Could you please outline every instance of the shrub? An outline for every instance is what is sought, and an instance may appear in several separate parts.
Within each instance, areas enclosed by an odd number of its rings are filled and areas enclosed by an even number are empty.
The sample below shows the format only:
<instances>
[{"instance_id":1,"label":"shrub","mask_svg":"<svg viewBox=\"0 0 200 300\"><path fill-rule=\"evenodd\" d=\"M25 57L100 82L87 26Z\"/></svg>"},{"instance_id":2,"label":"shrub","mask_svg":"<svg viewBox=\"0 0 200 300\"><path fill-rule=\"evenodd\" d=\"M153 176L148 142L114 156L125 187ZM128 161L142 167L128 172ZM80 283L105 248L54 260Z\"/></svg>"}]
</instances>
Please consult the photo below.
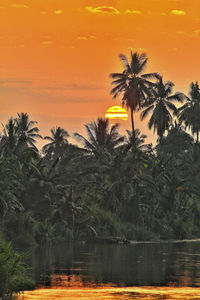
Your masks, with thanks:
<instances>
[{"instance_id":1,"label":"shrub","mask_svg":"<svg viewBox=\"0 0 200 300\"><path fill-rule=\"evenodd\" d=\"M0 237L0 297L4 298L7 297L11 297L13 293L17 293L24 290L28 290L33 289L35 285L33 280L32 280L26 276L27 270L26 266L23 262L23 256L25 255L14 251L11 245L11 243L6 243L2 237Z\"/></svg>"}]
</instances>

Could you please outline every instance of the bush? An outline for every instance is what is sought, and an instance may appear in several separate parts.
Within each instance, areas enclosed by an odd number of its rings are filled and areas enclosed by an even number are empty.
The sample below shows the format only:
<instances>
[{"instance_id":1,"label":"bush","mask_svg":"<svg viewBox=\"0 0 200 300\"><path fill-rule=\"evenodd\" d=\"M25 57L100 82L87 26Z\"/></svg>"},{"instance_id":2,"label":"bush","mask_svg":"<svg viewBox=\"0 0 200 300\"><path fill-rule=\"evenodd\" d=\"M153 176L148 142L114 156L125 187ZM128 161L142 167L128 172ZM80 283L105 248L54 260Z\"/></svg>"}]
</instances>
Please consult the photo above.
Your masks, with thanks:
<instances>
[{"instance_id":1,"label":"bush","mask_svg":"<svg viewBox=\"0 0 200 300\"><path fill-rule=\"evenodd\" d=\"M27 269L23 262L23 254L15 252L14 251L11 245L11 243L7 243L2 239L4 238L0 237L0 297L4 298L7 297L11 297L13 293L17 293L24 290L28 290L33 289L35 286L35 282L26 276L27 270Z\"/></svg>"}]
</instances>

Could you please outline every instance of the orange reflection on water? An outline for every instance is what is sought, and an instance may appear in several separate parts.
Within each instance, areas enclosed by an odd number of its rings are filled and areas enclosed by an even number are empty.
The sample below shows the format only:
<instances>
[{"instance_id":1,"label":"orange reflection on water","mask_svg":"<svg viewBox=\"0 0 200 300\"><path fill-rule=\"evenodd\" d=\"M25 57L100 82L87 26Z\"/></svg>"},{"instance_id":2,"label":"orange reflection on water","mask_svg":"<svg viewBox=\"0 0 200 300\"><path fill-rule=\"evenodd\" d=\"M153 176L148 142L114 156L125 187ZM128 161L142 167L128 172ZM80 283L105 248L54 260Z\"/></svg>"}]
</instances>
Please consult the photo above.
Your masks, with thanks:
<instances>
[{"instance_id":1,"label":"orange reflection on water","mask_svg":"<svg viewBox=\"0 0 200 300\"><path fill-rule=\"evenodd\" d=\"M87 300L85 299L95 300L103 299L112 300L119 300L142 299L147 300L164 299L173 300L171 299L187 300L196 299L194 300L200 299L200 288L180 287L175 287L171 286L167 287L116 287L110 284L99 284L88 282L83 275L56 275L54 274L50 276L51 288L41 288L34 291L28 291L17 297L17 300L53 300L58 299L62 300L67 299L76 300L80 299Z\"/></svg>"},{"instance_id":2,"label":"orange reflection on water","mask_svg":"<svg viewBox=\"0 0 200 300\"><path fill-rule=\"evenodd\" d=\"M60 289L41 289L30 292L26 292L22 295L17 298L19 300L47 300L47 299L51 300L60 299L60 300L67 299L76 300L81 299L85 300L88 299L92 300L105 299L119 300L140 299L149 300L162 299L166 299L170 300L175 299L183 300L196 299L200 299L200 290L197 288L183 288L161 287L157 288L153 287L128 287L126 288L82 288L76 289L72 288Z\"/></svg>"},{"instance_id":3,"label":"orange reflection on water","mask_svg":"<svg viewBox=\"0 0 200 300\"><path fill-rule=\"evenodd\" d=\"M86 280L86 278L82 275L74 275L76 274L70 275L61 275L53 274L50 276L51 288L55 289L62 288L72 288L76 289L83 288L88 288L107 287L113 287L116 286L110 283L106 284L101 283L97 283Z\"/></svg>"}]
</instances>

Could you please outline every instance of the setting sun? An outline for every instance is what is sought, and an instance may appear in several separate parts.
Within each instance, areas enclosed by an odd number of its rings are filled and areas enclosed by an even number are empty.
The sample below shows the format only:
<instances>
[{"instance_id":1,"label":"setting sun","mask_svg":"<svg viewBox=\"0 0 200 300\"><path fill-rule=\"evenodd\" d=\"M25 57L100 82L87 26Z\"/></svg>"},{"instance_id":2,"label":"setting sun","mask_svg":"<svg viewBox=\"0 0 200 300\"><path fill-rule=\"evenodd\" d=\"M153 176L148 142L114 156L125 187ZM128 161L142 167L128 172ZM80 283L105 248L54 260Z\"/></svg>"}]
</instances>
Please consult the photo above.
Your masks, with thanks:
<instances>
[{"instance_id":1,"label":"setting sun","mask_svg":"<svg viewBox=\"0 0 200 300\"><path fill-rule=\"evenodd\" d=\"M111 107L106 111L105 118L120 120L126 120L124 121L128 120L128 114L126 110L127 109L125 109L120 106L113 106Z\"/></svg>"}]
</instances>

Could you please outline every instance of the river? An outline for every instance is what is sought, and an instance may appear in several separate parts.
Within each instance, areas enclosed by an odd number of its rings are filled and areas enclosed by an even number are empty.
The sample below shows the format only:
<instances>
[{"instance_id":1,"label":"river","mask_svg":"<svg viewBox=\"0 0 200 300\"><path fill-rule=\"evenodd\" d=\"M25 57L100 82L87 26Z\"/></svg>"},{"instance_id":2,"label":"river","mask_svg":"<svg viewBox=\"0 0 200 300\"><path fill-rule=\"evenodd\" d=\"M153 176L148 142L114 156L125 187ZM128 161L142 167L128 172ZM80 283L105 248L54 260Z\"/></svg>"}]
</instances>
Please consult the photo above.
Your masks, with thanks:
<instances>
[{"instance_id":1,"label":"river","mask_svg":"<svg viewBox=\"0 0 200 300\"><path fill-rule=\"evenodd\" d=\"M118 245L114 244L110 245L83 243L75 243L71 245L58 245L54 248L50 247L36 250L33 256L31 256L32 271L38 287L35 291L27 292L18 297L18 300L44 299L134 299L200 299L200 242L191 242L135 243L128 245Z\"/></svg>"}]
</instances>

